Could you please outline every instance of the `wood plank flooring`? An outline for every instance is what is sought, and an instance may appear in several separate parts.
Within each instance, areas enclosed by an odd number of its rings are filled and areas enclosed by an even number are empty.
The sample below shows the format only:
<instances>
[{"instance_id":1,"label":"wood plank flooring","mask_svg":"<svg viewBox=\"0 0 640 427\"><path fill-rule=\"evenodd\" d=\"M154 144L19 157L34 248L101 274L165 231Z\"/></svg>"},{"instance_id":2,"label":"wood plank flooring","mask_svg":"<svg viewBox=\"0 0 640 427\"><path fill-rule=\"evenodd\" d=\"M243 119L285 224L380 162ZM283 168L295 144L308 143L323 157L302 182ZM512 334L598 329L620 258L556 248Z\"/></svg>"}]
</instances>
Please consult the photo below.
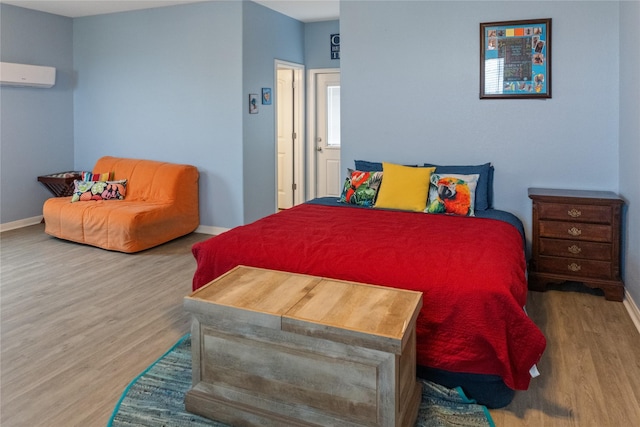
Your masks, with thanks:
<instances>
[{"instance_id":1,"label":"wood plank flooring","mask_svg":"<svg viewBox=\"0 0 640 427\"><path fill-rule=\"evenodd\" d=\"M547 348L538 366L542 375L532 380L529 390L517 393L512 403L506 408L490 411L497 426L576 427L607 427L640 426L640 334L633 324L622 303L605 300L603 296L593 295L588 288L582 288L583 292L569 292L549 291L545 293L529 292L527 311L536 324L541 328L547 339Z\"/></svg>"},{"instance_id":2,"label":"wood plank flooring","mask_svg":"<svg viewBox=\"0 0 640 427\"><path fill-rule=\"evenodd\" d=\"M120 395L129 382L168 349L179 338L189 331L190 317L182 310L182 298L190 292L195 261L190 252L191 244L211 236L193 234L153 249L132 255L112 252L59 240L44 234L42 224L2 233L0 242L1 248L1 326L1 396L0 426L105 426Z\"/></svg>"},{"instance_id":3,"label":"wood plank flooring","mask_svg":"<svg viewBox=\"0 0 640 427\"><path fill-rule=\"evenodd\" d=\"M190 251L191 245L211 236L196 233L138 254L123 254L58 240L44 234L42 224L4 232L0 236L0 427L35 426L105 426L118 399L129 382L162 354L180 337L189 331L190 319L182 307L182 298L190 292L195 263ZM584 293L550 291L545 293L531 293L527 311L547 336L548 346L539 366L542 376L532 380L529 391L519 392L509 407L490 411L497 427L534 426L538 427L591 426L597 427L640 426L640 337L622 304Z\"/></svg>"}]
</instances>

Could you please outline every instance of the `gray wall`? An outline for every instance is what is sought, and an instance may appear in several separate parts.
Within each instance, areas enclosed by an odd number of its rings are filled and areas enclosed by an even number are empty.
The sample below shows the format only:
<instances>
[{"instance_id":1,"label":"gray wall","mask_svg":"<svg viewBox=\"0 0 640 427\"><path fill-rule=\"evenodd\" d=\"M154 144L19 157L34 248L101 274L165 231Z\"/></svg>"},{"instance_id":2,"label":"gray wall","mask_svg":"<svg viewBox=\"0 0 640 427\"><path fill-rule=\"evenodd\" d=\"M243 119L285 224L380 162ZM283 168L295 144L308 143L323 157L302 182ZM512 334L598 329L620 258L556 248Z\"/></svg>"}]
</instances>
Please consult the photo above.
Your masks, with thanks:
<instances>
[{"instance_id":1,"label":"gray wall","mask_svg":"<svg viewBox=\"0 0 640 427\"><path fill-rule=\"evenodd\" d=\"M29 10L0 3L0 61L55 67L57 72L55 87L49 89L0 86L0 225L42 215L42 203L52 195L36 180L37 176L74 169L73 106L72 19Z\"/></svg>"},{"instance_id":2,"label":"gray wall","mask_svg":"<svg viewBox=\"0 0 640 427\"><path fill-rule=\"evenodd\" d=\"M98 158L105 155L151 159L196 165L200 172L200 224L208 226L232 227L242 223L243 202L242 115L245 105L243 96L242 19L242 2L209 2L74 19L74 65L78 78L74 96L75 148L75 168L91 168Z\"/></svg>"},{"instance_id":3,"label":"gray wall","mask_svg":"<svg viewBox=\"0 0 640 427\"><path fill-rule=\"evenodd\" d=\"M332 60L330 54L330 38L331 34L340 34L340 22L337 20L330 21L324 21L309 23L305 24L304 38L305 42L305 64L307 69L336 68L340 68L340 59Z\"/></svg>"},{"instance_id":4,"label":"gray wall","mask_svg":"<svg viewBox=\"0 0 640 427\"><path fill-rule=\"evenodd\" d=\"M618 187L619 156L617 147L619 106L618 87L618 3L608 2L364 2L342 2L341 19L343 52L341 64L343 93L342 165L348 166L355 159L383 160L402 163L473 164L492 162L495 167L495 206L518 214L530 230L531 203L527 196L527 187L583 188L616 191ZM486 22L530 18L533 9L536 17L552 17L552 44L553 98L549 100L479 100L479 22Z\"/></svg>"},{"instance_id":5,"label":"gray wall","mask_svg":"<svg viewBox=\"0 0 640 427\"><path fill-rule=\"evenodd\" d=\"M260 95L263 87L274 89L275 81L275 59L301 64L305 62L304 53L304 24L253 2L245 2L243 17L243 89L242 93L243 105L243 172L244 224L276 212L276 182L275 103L268 105L258 104L258 114L248 114L248 95L252 93Z\"/></svg>"},{"instance_id":6,"label":"gray wall","mask_svg":"<svg viewBox=\"0 0 640 427\"><path fill-rule=\"evenodd\" d=\"M624 276L626 287L636 304L640 304L640 145L640 2L627 1L620 4L620 142L619 150L620 154L620 180L619 189L627 204L623 249L624 259Z\"/></svg>"}]
</instances>

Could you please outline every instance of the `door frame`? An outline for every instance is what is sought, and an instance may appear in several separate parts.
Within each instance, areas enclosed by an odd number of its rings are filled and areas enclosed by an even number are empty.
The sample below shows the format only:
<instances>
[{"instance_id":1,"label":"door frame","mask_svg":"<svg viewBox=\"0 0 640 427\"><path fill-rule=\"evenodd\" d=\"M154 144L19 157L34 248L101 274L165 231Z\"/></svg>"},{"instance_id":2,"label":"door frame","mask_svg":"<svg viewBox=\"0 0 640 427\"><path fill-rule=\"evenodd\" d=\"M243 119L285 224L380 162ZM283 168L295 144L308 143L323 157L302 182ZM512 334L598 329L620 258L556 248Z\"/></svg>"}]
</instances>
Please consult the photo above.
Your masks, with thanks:
<instances>
[{"instance_id":1,"label":"door frame","mask_svg":"<svg viewBox=\"0 0 640 427\"><path fill-rule=\"evenodd\" d=\"M293 108L294 114L294 119L293 128L296 135L296 140L294 145L300 149L294 151L294 172L293 181L295 185L293 205L302 204L306 200L305 187L305 151L306 147L305 140L305 73L305 65L277 59L274 59L274 102L278 102L278 95L276 90L278 69L289 69L294 71L294 104ZM274 200L275 212L278 211L278 132L277 128L278 124L277 107L274 107L274 141L275 153L274 157L275 171L275 182Z\"/></svg>"},{"instance_id":2,"label":"door frame","mask_svg":"<svg viewBox=\"0 0 640 427\"><path fill-rule=\"evenodd\" d=\"M316 157L317 155L316 146L316 83L318 74L335 73L340 73L340 68L323 68L319 69L309 69L307 81L307 134L306 138L307 144L307 152L308 152L306 168L306 180L307 184L306 191L309 200L316 197Z\"/></svg>"}]
</instances>

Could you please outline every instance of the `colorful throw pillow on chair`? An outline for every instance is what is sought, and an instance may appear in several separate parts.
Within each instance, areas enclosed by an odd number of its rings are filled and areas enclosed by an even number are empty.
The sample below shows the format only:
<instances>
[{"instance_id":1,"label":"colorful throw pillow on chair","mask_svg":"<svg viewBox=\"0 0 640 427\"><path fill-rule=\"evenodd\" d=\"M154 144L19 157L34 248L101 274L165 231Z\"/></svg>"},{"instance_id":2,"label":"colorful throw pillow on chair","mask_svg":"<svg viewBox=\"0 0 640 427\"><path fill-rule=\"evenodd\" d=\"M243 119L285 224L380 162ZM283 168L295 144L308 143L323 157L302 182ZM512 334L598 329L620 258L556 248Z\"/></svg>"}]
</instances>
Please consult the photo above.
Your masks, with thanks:
<instances>
[{"instance_id":1,"label":"colorful throw pillow on chair","mask_svg":"<svg viewBox=\"0 0 640 427\"><path fill-rule=\"evenodd\" d=\"M348 169L348 175L346 179L341 196L340 202L345 203L368 207L372 207L374 205L383 174L382 172L365 172L356 170Z\"/></svg>"},{"instance_id":2,"label":"colorful throw pillow on chair","mask_svg":"<svg viewBox=\"0 0 640 427\"><path fill-rule=\"evenodd\" d=\"M125 198L127 181L126 179L125 180L111 181L90 181L74 180L74 191L70 202L97 200L121 200Z\"/></svg>"},{"instance_id":3,"label":"colorful throw pillow on chair","mask_svg":"<svg viewBox=\"0 0 640 427\"><path fill-rule=\"evenodd\" d=\"M446 174L442 174L434 173L431 177L431 183L429 191L429 201L425 212L430 213L444 213L465 216L475 216L474 209L475 194L477 183L479 178L479 174L466 175Z\"/></svg>"},{"instance_id":4,"label":"colorful throw pillow on chair","mask_svg":"<svg viewBox=\"0 0 640 427\"><path fill-rule=\"evenodd\" d=\"M111 180L112 174L111 172L99 173L93 173L89 171L84 171L80 174L82 175L82 180L85 181L107 181Z\"/></svg>"}]
</instances>

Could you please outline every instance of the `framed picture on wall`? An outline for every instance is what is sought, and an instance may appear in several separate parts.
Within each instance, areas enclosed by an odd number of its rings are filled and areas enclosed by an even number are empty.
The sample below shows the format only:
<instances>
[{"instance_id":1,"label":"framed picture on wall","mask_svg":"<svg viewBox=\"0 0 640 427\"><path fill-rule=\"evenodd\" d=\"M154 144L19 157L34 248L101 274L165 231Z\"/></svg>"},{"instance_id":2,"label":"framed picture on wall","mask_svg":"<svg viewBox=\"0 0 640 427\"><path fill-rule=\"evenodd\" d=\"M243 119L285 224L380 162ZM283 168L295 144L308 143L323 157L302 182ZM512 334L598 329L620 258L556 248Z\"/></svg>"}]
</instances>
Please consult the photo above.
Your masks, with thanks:
<instances>
[{"instance_id":1,"label":"framed picture on wall","mask_svg":"<svg viewBox=\"0 0 640 427\"><path fill-rule=\"evenodd\" d=\"M258 112L258 94L249 94L249 113L252 114L257 114Z\"/></svg>"},{"instance_id":2,"label":"framed picture on wall","mask_svg":"<svg viewBox=\"0 0 640 427\"><path fill-rule=\"evenodd\" d=\"M551 98L551 18L511 21L480 23L480 99Z\"/></svg>"},{"instance_id":3,"label":"framed picture on wall","mask_svg":"<svg viewBox=\"0 0 640 427\"><path fill-rule=\"evenodd\" d=\"M262 104L265 105L270 105L272 104L271 95L271 88L262 88Z\"/></svg>"}]
</instances>

